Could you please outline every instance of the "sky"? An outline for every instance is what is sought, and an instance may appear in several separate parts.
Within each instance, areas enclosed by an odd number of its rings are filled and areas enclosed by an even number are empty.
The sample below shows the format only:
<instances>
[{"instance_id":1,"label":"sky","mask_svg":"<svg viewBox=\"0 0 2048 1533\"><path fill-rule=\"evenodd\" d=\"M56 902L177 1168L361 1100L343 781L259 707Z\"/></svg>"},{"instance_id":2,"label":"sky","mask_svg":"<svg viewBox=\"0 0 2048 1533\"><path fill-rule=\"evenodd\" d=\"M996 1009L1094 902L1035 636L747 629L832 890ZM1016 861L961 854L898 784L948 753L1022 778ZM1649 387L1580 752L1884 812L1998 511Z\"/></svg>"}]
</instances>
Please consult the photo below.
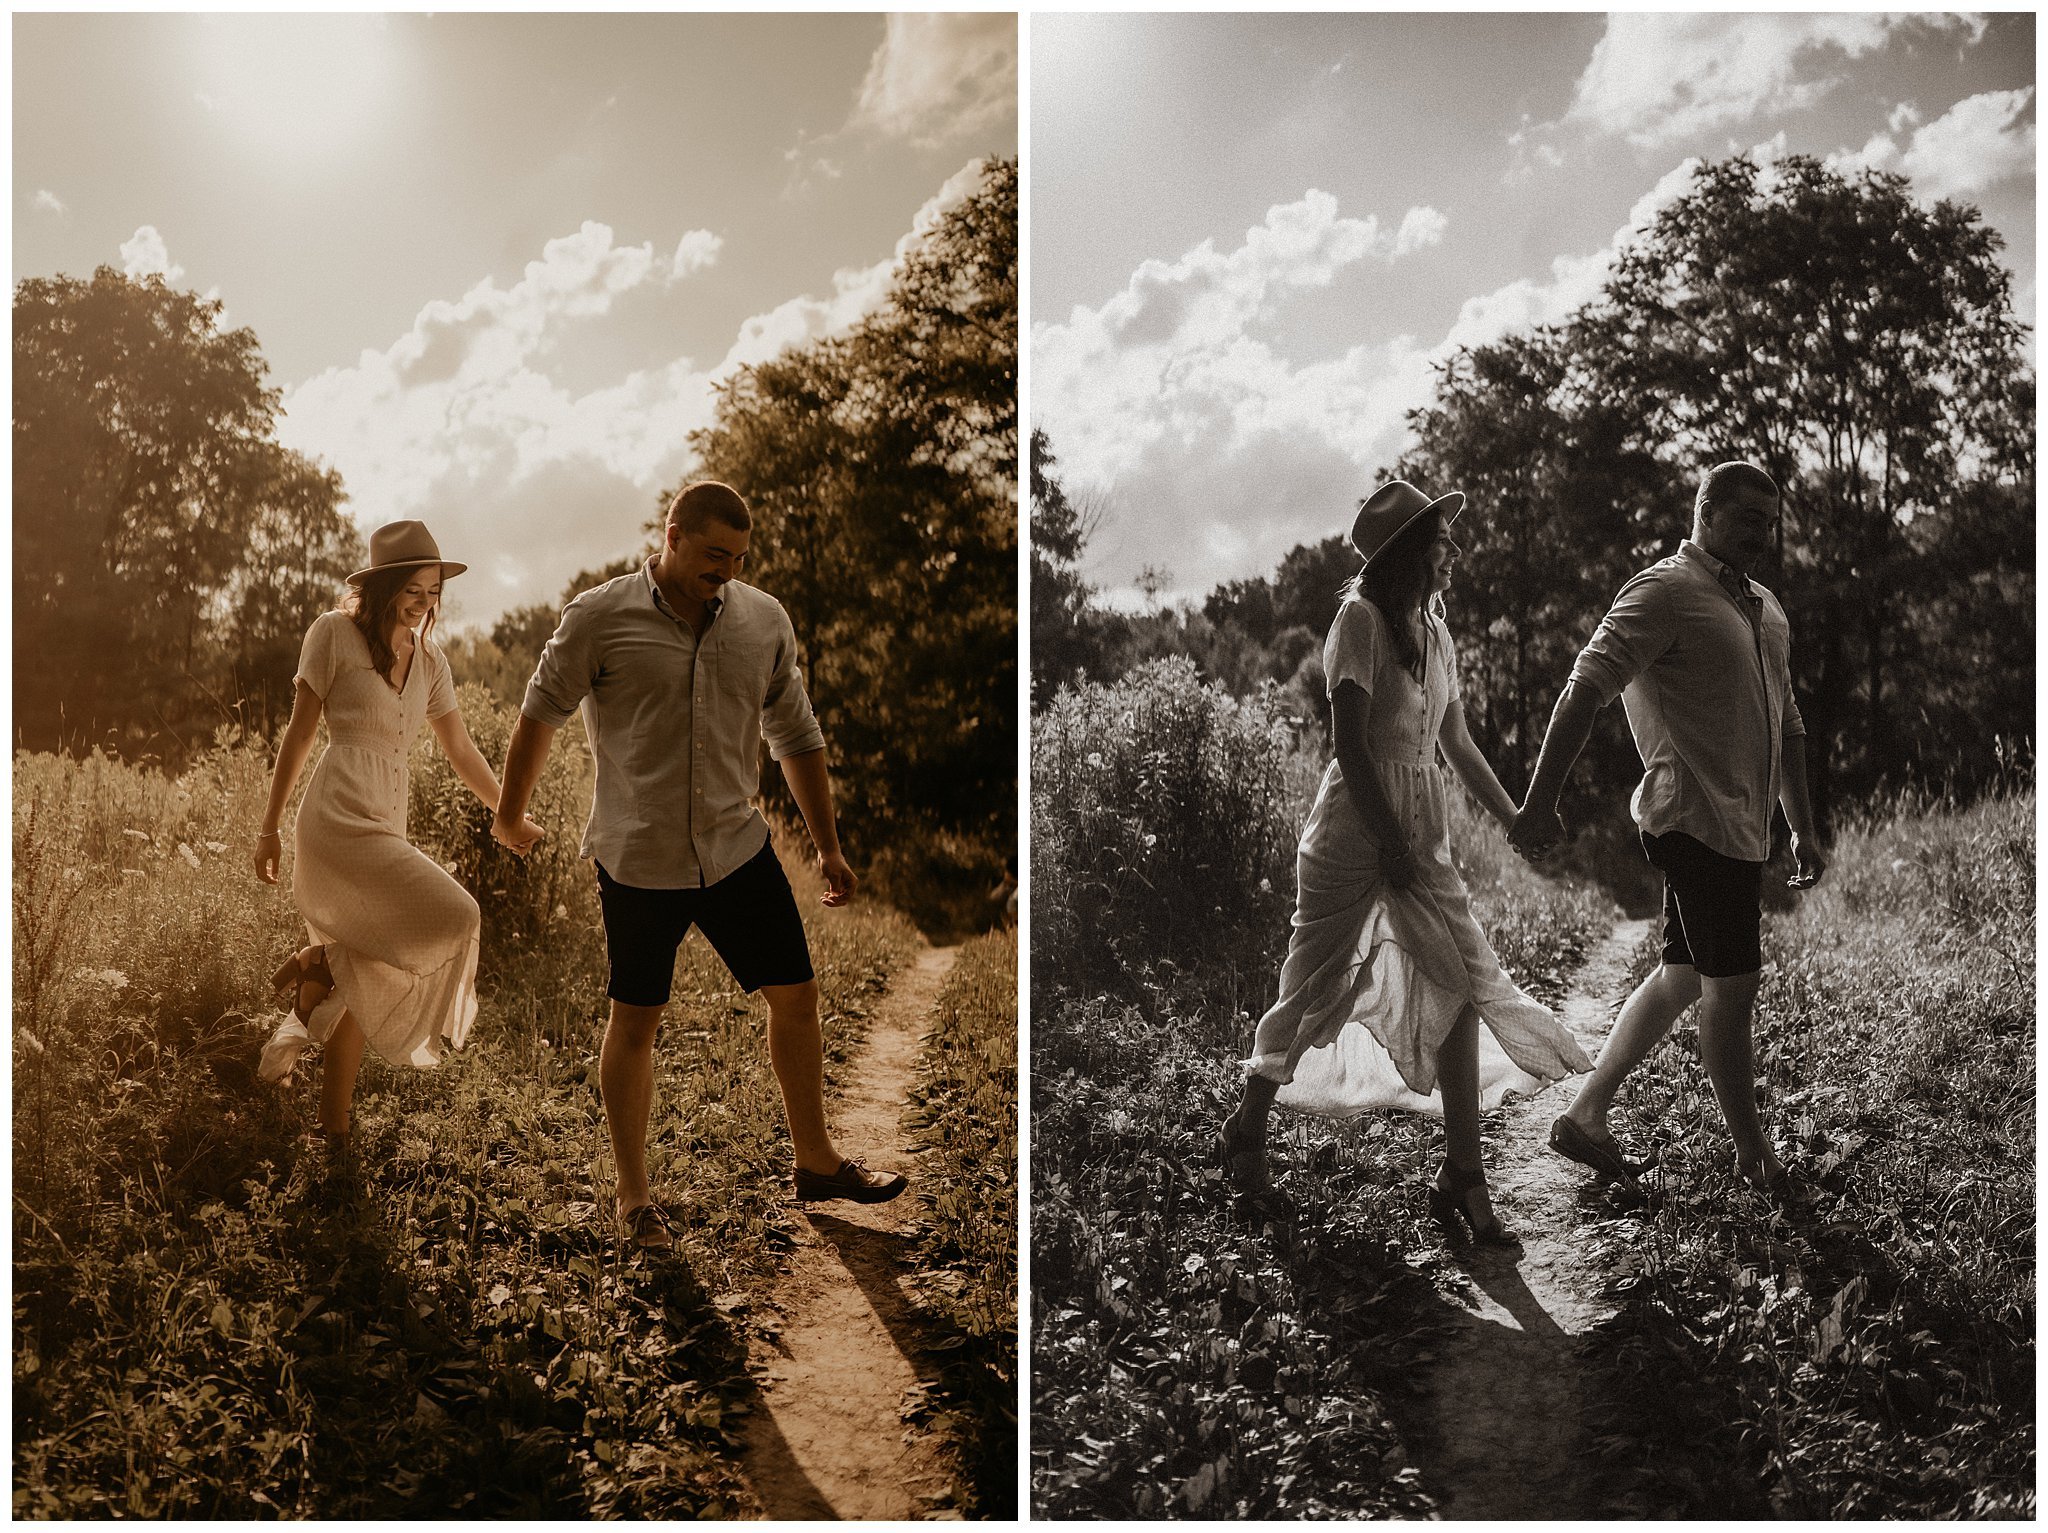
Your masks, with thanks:
<instances>
[{"instance_id":1,"label":"sky","mask_svg":"<svg viewBox=\"0 0 2048 1533\"><path fill-rule=\"evenodd\" d=\"M1034 15L1031 30L1030 411L1059 459L1058 476L1099 518L1082 567L1108 603L1135 606L1144 571L1163 573L1162 601L1197 599L1223 580L1270 574L1291 547L1341 532L1405 443L1405 412L1429 401L1436 359L1571 312L1595 294L1616 246L1679 192L1700 159L1796 153L1906 174L1916 197L1970 202L2005 239L2019 319L2035 323L2035 40L2031 14L1660 14Z\"/></svg>"},{"instance_id":2,"label":"sky","mask_svg":"<svg viewBox=\"0 0 2048 1533\"><path fill-rule=\"evenodd\" d=\"M284 399L279 439L340 471L361 529L416 516L472 571L448 587L447 621L486 625L510 605L555 600L571 576L634 549L661 493L691 466L687 432L712 420L713 385L740 365L851 324L879 302L906 242L973 186L980 157L1017 152L1017 43L1012 15L18 15L13 18L14 276L87 275L103 264L219 298L229 325L252 328Z\"/></svg>"}]
</instances>

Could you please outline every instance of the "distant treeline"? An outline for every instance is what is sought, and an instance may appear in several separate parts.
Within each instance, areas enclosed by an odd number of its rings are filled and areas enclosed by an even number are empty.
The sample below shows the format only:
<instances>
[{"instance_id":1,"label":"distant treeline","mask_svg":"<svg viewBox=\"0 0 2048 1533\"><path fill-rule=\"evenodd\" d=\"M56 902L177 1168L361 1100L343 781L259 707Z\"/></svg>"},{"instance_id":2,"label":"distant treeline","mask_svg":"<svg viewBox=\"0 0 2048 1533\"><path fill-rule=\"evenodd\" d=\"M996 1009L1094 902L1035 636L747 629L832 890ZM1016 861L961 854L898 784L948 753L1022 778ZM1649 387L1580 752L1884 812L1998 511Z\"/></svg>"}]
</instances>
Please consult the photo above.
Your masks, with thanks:
<instances>
[{"instance_id":1,"label":"distant treeline","mask_svg":"<svg viewBox=\"0 0 2048 1533\"><path fill-rule=\"evenodd\" d=\"M1792 624L1794 677L1820 813L1912 780L1972 791L2032 752L2034 381L1997 236L1971 207L1917 204L1902 178L1870 170L1851 176L1800 156L1763 166L1741 156L1699 168L1686 191L1619 255L1600 295L1563 322L1457 353L1441 368L1433 401L1409 415L1413 445L1358 492L1390 474L1471 497L1456 533L1465 550L1448 600L1469 723L1512 791L1521 789L1572 660L1623 581L1687 535L1699 471L1728 457L1760 462L1784 491L1776 567L1757 573L1782 599ZM1343 536L1352 508L1330 507L1331 538L1295 548L1274 575L1230 581L1193 608L1124 616L1101 608L1078 572L1094 509L1075 503L1059 480L1053 442L1033 433L1033 708L1075 677L1107 679L1156 654L1183 653L1235 692L1276 683L1303 718L1327 720L1319 651L1343 582L1358 565ZM1640 772L1619 708L1605 714L1575 785L1581 814L1611 803Z\"/></svg>"}]
</instances>

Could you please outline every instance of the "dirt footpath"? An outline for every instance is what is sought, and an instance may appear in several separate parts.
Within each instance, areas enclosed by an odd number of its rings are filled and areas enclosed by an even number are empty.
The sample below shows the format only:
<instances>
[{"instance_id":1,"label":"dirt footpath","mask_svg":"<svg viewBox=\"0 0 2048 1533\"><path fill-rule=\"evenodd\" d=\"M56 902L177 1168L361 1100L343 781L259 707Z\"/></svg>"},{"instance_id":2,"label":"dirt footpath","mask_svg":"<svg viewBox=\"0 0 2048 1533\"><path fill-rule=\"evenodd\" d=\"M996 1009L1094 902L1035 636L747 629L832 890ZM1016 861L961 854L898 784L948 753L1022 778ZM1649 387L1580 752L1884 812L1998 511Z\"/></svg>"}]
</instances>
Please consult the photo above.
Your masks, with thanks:
<instances>
[{"instance_id":1,"label":"dirt footpath","mask_svg":"<svg viewBox=\"0 0 2048 1533\"><path fill-rule=\"evenodd\" d=\"M1489 1180L1496 1212L1522 1240L1522 1251L1475 1247L1467 1262L1475 1301L1437 1351L1428 1400L1432 1442L1426 1465L1434 1488L1449 1495L1444 1514L1454 1519L1563 1518L1597 1515L1582 1503L1576 1478L1584 1464L1583 1377L1576 1351L1579 1336L1614 1310L1598 1296L1603 1281L1593 1258L1590 1224L1606 1216L1585 1194L1593 1174L1547 1149L1549 1125L1577 1093L1576 1077L1510 1107ZM1650 923L1636 919L1619 924L1589 957L1559 1015L1595 1059L1624 993L1629 963Z\"/></svg>"},{"instance_id":2,"label":"dirt footpath","mask_svg":"<svg viewBox=\"0 0 2048 1533\"><path fill-rule=\"evenodd\" d=\"M931 1503L949 1484L939 1442L904 1420L932 1372L921 1356L909 1287L909 1226L917 1208L917 1168L899 1124L909 1099L922 1040L957 948L926 949L883 998L863 1052L834 1073L846 1088L830 1114L833 1133L843 1152L910 1175L913 1186L890 1204L864 1205L842 1201L796 1205L797 1244L791 1269L773 1297L783 1317L778 1335L754 1340L749 1364L762 1389L750 1424L745 1471L767 1517L777 1519L905 1519L932 1515Z\"/></svg>"}]
</instances>

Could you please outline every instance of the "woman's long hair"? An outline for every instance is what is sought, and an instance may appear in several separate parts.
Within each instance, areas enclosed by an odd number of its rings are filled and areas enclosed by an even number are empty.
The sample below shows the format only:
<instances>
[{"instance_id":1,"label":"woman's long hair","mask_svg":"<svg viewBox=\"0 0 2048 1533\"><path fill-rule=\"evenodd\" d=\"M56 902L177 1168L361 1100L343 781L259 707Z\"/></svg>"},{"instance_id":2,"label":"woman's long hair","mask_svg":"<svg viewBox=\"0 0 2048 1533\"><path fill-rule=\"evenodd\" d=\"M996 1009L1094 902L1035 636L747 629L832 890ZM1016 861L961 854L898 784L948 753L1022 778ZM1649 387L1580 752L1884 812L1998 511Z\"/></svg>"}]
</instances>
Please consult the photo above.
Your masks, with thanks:
<instances>
[{"instance_id":1,"label":"woman's long hair","mask_svg":"<svg viewBox=\"0 0 2048 1533\"><path fill-rule=\"evenodd\" d=\"M343 596L338 609L350 617L366 640L375 669L389 681L395 676L396 656L389 643L392 607L408 582L427 566L404 566L388 570L373 571ZM420 632L422 642L430 635L438 613L439 601L430 607Z\"/></svg>"},{"instance_id":2,"label":"woman's long hair","mask_svg":"<svg viewBox=\"0 0 2048 1533\"><path fill-rule=\"evenodd\" d=\"M1386 618L1399 664L1420 681L1424 655L1414 636L1412 618L1426 607L1441 616L1441 599L1432 597L1428 550L1445 526L1440 512L1432 511L1415 519L1391 540L1341 591L1345 600L1361 597L1371 601Z\"/></svg>"}]
</instances>

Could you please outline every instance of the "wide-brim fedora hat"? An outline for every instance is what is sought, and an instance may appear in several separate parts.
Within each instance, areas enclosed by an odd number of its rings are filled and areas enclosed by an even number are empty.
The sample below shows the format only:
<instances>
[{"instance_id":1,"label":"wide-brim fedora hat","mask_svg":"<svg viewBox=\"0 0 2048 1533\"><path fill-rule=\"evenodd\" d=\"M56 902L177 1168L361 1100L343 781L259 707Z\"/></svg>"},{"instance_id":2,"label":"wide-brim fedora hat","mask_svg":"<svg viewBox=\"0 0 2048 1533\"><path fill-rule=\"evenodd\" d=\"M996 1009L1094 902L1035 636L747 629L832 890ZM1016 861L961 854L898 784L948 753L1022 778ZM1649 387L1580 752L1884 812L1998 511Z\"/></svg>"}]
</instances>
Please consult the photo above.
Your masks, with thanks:
<instances>
[{"instance_id":1,"label":"wide-brim fedora hat","mask_svg":"<svg viewBox=\"0 0 2048 1533\"><path fill-rule=\"evenodd\" d=\"M434 538L423 522L415 520L400 520L387 523L373 532L370 541L370 565L347 576L348 585L358 586L370 575L398 569L439 564L444 579L463 573L468 568L467 564L443 559Z\"/></svg>"},{"instance_id":2,"label":"wide-brim fedora hat","mask_svg":"<svg viewBox=\"0 0 2048 1533\"><path fill-rule=\"evenodd\" d=\"M1350 534L1350 542L1367 564L1418 518L1431 511L1440 511L1447 526L1462 510L1465 499L1464 492L1454 490L1433 499L1405 480L1393 479L1383 485L1361 503Z\"/></svg>"}]
</instances>

